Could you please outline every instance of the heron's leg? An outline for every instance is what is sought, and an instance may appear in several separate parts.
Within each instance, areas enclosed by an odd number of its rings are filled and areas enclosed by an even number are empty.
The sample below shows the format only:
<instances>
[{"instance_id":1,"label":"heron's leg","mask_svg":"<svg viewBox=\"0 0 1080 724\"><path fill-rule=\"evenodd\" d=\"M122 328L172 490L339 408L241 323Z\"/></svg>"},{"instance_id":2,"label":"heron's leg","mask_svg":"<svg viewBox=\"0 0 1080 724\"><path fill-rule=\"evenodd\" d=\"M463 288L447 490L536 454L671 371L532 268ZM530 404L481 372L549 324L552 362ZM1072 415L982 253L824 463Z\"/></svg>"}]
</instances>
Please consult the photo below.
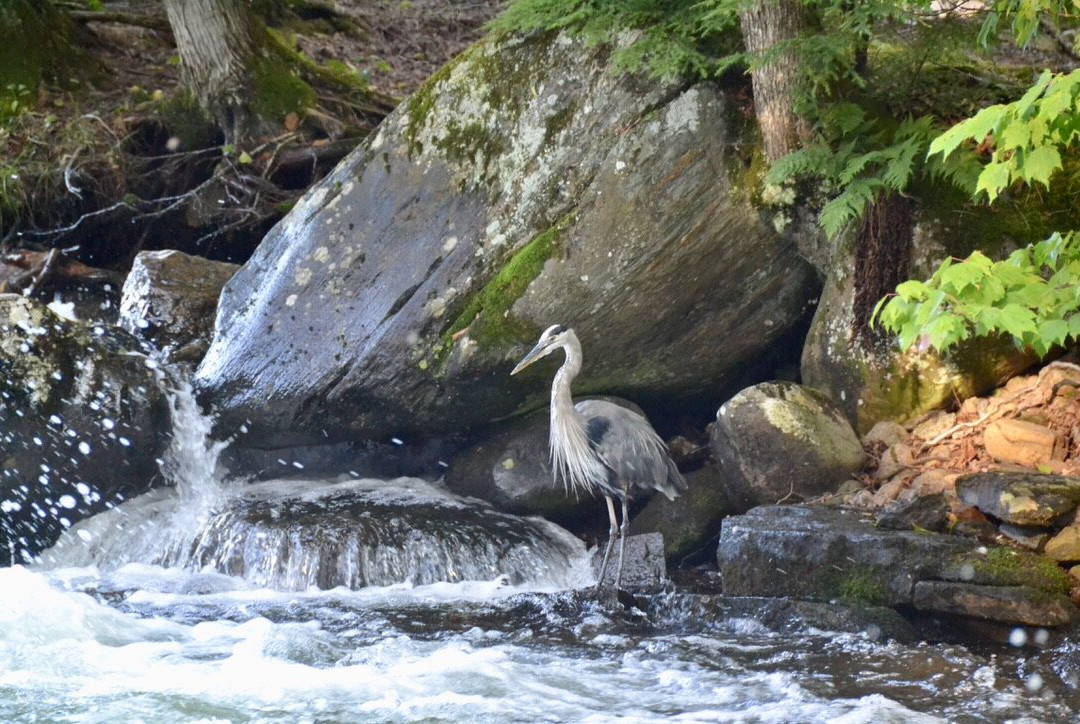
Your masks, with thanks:
<instances>
[{"instance_id":1,"label":"heron's leg","mask_svg":"<svg viewBox=\"0 0 1080 724\"><path fill-rule=\"evenodd\" d=\"M608 542L606 547L597 581L596 588L598 590L602 587L606 570L614 544L615 538L618 534L619 530L617 526L617 522L613 499L609 496L605 496L610 519L609 536Z\"/></svg>"},{"instance_id":2,"label":"heron's leg","mask_svg":"<svg viewBox=\"0 0 1080 724\"><path fill-rule=\"evenodd\" d=\"M628 530L629 526L628 521L628 497L623 497L622 502L622 520L619 534L620 542L619 558L617 571L615 581L615 587L618 588L620 584L624 561L625 545L628 534Z\"/></svg>"}]
</instances>

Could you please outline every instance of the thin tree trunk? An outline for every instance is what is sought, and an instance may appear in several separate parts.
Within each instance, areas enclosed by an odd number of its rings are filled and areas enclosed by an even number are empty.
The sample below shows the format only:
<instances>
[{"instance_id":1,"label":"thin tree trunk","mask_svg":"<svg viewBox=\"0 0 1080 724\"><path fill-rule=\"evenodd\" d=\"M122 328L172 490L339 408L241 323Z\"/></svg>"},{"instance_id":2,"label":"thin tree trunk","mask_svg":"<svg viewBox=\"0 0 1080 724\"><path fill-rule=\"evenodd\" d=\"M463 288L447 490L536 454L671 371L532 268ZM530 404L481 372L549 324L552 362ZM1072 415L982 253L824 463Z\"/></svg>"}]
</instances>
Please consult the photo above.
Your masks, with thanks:
<instances>
[{"instance_id":1,"label":"thin tree trunk","mask_svg":"<svg viewBox=\"0 0 1080 724\"><path fill-rule=\"evenodd\" d=\"M795 106L799 88L799 58L796 51L789 47L771 55L769 60L751 72L756 116L761 129L766 159L771 162L796 149L809 137L809 124L797 114ZM740 24L746 50L756 54L767 53L777 44L797 38L807 28L807 15L799 0L757 0L746 4L740 12Z\"/></svg>"},{"instance_id":2,"label":"thin tree trunk","mask_svg":"<svg viewBox=\"0 0 1080 724\"><path fill-rule=\"evenodd\" d=\"M222 129L230 142L244 137L253 121L250 109L253 65L265 44L263 28L244 0L163 0L180 55L184 81L201 105Z\"/></svg>"}]
</instances>

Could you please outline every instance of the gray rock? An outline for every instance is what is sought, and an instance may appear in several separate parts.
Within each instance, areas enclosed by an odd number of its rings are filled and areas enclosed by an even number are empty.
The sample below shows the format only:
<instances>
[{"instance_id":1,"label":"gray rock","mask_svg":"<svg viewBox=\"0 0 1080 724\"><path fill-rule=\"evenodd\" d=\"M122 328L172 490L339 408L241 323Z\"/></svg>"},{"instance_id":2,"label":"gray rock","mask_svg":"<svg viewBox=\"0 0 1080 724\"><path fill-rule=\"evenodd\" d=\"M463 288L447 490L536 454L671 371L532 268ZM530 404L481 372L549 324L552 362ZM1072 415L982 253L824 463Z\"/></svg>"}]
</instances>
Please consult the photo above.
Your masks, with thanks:
<instances>
[{"instance_id":1,"label":"gray rock","mask_svg":"<svg viewBox=\"0 0 1080 724\"><path fill-rule=\"evenodd\" d=\"M198 364L208 347L213 329L213 322L221 289L238 269L238 265L214 261L171 250L142 252L136 256L123 287L119 323L124 329L154 345L168 361Z\"/></svg>"},{"instance_id":2,"label":"gray rock","mask_svg":"<svg viewBox=\"0 0 1080 724\"><path fill-rule=\"evenodd\" d=\"M562 484L554 481L549 458L549 420L547 410L540 410L501 426L479 442L461 451L451 460L445 476L446 485L457 494L476 497L489 502L501 510L519 514L536 514L562 521L572 519L584 513L599 513L603 507L602 499L589 496L576 496L568 493ZM613 398L606 399L623 403Z\"/></svg>"},{"instance_id":3,"label":"gray rock","mask_svg":"<svg viewBox=\"0 0 1080 724\"><path fill-rule=\"evenodd\" d=\"M1023 587L1038 590L1049 596L1064 595L1068 585L1064 571L1044 557L1000 547L986 547L965 538L921 532L891 531L875 528L870 515L849 510L785 506L755 508L747 514L724 519L717 556L726 596L784 596L822 601L838 600L843 602L901 607L914 605L916 584L925 581L945 581L990 587ZM1053 615L1039 625L1058 625Z\"/></svg>"},{"instance_id":4,"label":"gray rock","mask_svg":"<svg viewBox=\"0 0 1080 724\"><path fill-rule=\"evenodd\" d=\"M842 413L821 393L793 383L770 381L744 389L720 407L711 437L714 458L719 461L726 493L737 510L744 511L758 505L802 500L832 491L863 464L865 455L857 437Z\"/></svg>"},{"instance_id":5,"label":"gray rock","mask_svg":"<svg viewBox=\"0 0 1080 724\"><path fill-rule=\"evenodd\" d=\"M663 536L658 532L628 536L625 546L625 556L620 588L628 590L657 588L666 578L666 568ZM594 575L598 576L607 542L605 538L598 547L590 550L590 562ZM613 584L618 566L619 544L616 541L605 576L605 584Z\"/></svg>"},{"instance_id":6,"label":"gray rock","mask_svg":"<svg viewBox=\"0 0 1080 724\"><path fill-rule=\"evenodd\" d=\"M1067 596L1022 586L993 586L941 581L921 581L915 584L913 602L916 609L923 611L951 614L1013 624L1052 627L1062 626L1080 621L1080 612Z\"/></svg>"},{"instance_id":7,"label":"gray rock","mask_svg":"<svg viewBox=\"0 0 1080 724\"><path fill-rule=\"evenodd\" d=\"M909 530L918 529L936 532L944 532L948 525L947 515L950 510L945 494L938 493L929 495L918 496L909 500L901 500L888 504L876 514L878 528L890 530Z\"/></svg>"},{"instance_id":8,"label":"gray rock","mask_svg":"<svg viewBox=\"0 0 1080 724\"><path fill-rule=\"evenodd\" d=\"M643 508L631 517L630 534L640 534L655 531L663 535L667 560L676 565L684 559L708 548L710 554L720 529L720 523L724 516L736 512L730 504L722 486L720 471L712 463L685 474L688 490L672 501L661 495L654 495Z\"/></svg>"},{"instance_id":9,"label":"gray rock","mask_svg":"<svg viewBox=\"0 0 1080 724\"><path fill-rule=\"evenodd\" d=\"M502 577L513 585L528 581L563 587L585 582L573 565L585 554L584 545L565 530L543 519L518 517L496 511L478 501L462 499L424 481L408 478L389 480L309 477L271 480L248 485L218 503L201 526L178 532L172 545L163 546L161 525L124 525L131 520L153 519L157 514L168 520L169 503L182 505L171 488L151 492L104 516L116 516L117 524L100 526L97 519L85 523L88 535L77 537L74 547L68 535L44 557L50 566L69 566L104 560L117 567L130 560L225 573L271 589L296 591L343 586L353 589L406 582L421 585L445 581L492 580Z\"/></svg>"},{"instance_id":10,"label":"gray rock","mask_svg":"<svg viewBox=\"0 0 1080 724\"><path fill-rule=\"evenodd\" d=\"M962 502L998 519L1020 526L1050 526L1075 510L1080 503L1080 478L1036 473L1001 471L964 475L956 480L957 494Z\"/></svg>"},{"instance_id":11,"label":"gray rock","mask_svg":"<svg viewBox=\"0 0 1080 724\"><path fill-rule=\"evenodd\" d=\"M574 326L584 345L586 363L576 391L608 391L633 398L642 392L680 404L729 383L802 317L816 291L816 279L789 239L778 235L745 193L746 171L754 141L753 130L712 83L644 82L609 66L610 49L551 34L479 43L438 73L278 224L223 291L212 348L196 374L201 391L220 410L223 424L255 420L248 444L267 447L420 433L441 434L522 412L546 399L552 367L542 364L511 380L506 374L544 328L556 322Z\"/></svg>"},{"instance_id":12,"label":"gray rock","mask_svg":"<svg viewBox=\"0 0 1080 724\"><path fill-rule=\"evenodd\" d=\"M909 444L911 440L911 434L901 425L893 421L885 420L876 423L861 439L864 445L880 443L885 447L890 447L899 443Z\"/></svg>"},{"instance_id":13,"label":"gray rock","mask_svg":"<svg viewBox=\"0 0 1080 724\"><path fill-rule=\"evenodd\" d=\"M0 536L0 565L22 562L51 543L70 524L149 487L159 473L155 459L165 451L170 427L168 406L159 369L143 352L138 341L118 328L101 325L89 326L59 317L44 306L20 295L0 294Z\"/></svg>"},{"instance_id":14,"label":"gray rock","mask_svg":"<svg viewBox=\"0 0 1080 724\"><path fill-rule=\"evenodd\" d=\"M1033 551L1040 551L1044 546L1050 537L1050 533L1045 529L1036 527L1024 526L1017 526L1007 523L1003 523L997 527L1001 533L1020 546Z\"/></svg>"}]
</instances>

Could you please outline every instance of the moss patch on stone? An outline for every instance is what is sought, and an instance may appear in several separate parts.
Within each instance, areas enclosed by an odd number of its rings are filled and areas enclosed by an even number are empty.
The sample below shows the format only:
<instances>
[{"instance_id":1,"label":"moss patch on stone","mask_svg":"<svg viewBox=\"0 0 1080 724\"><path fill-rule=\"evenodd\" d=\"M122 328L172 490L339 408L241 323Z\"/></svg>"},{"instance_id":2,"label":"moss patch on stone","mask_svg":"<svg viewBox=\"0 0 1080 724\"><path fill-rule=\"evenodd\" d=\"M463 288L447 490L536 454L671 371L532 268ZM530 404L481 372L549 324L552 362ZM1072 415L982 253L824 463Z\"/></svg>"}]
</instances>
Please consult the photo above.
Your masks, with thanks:
<instances>
[{"instance_id":1,"label":"moss patch on stone","mask_svg":"<svg viewBox=\"0 0 1080 724\"><path fill-rule=\"evenodd\" d=\"M960 557L954 563L960 579L968 582L1007 586L1024 586L1050 593L1067 593L1069 588L1068 574L1054 561L1044 556L1020 552L1012 549L998 546L992 548L984 555L973 554Z\"/></svg>"},{"instance_id":2,"label":"moss patch on stone","mask_svg":"<svg viewBox=\"0 0 1080 724\"><path fill-rule=\"evenodd\" d=\"M435 362L443 362L454 343L454 336L468 327L469 337L484 349L530 339L538 332L533 326L512 316L510 310L516 300L522 296L532 281L540 274L546 261L560 251L562 235L575 219L575 214L571 212L543 232L537 235L506 261L492 279L480 290L469 298L455 320L442 336L434 351Z\"/></svg>"},{"instance_id":3,"label":"moss patch on stone","mask_svg":"<svg viewBox=\"0 0 1080 724\"><path fill-rule=\"evenodd\" d=\"M835 597L840 600L851 605L860 606L881 606L888 605L889 597L885 586L873 568L868 567L859 567L838 574L834 584L831 588L836 592Z\"/></svg>"},{"instance_id":4,"label":"moss patch on stone","mask_svg":"<svg viewBox=\"0 0 1080 724\"><path fill-rule=\"evenodd\" d=\"M429 116L434 107L439 86L448 80L454 68L471 57L476 49L471 49L445 65L429 77L423 84L405 103L405 112L407 121L404 133L408 146L409 155L422 153L424 149L419 140L420 133L426 124Z\"/></svg>"}]
</instances>

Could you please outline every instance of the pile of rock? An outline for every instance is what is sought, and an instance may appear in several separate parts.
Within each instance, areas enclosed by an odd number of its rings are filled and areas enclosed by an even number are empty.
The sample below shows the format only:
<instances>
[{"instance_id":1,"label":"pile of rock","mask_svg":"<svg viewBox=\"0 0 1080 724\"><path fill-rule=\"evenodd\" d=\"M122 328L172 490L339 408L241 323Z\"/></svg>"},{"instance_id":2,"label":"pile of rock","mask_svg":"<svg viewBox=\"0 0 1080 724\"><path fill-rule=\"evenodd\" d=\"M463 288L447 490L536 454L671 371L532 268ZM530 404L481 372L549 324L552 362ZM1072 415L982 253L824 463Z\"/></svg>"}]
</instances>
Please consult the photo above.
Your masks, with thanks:
<instances>
[{"instance_id":1,"label":"pile of rock","mask_svg":"<svg viewBox=\"0 0 1080 724\"><path fill-rule=\"evenodd\" d=\"M957 412L936 411L908 429L894 422L877 423L862 439L873 460L867 489L853 495L850 502L865 507L880 507L898 500L909 500L924 495L945 493L953 503L959 503L953 493L957 479L966 473L1012 470L1080 477L1080 366L1064 362L1053 362L1036 374L1013 378L992 397L966 399Z\"/></svg>"},{"instance_id":2,"label":"pile of rock","mask_svg":"<svg viewBox=\"0 0 1080 724\"><path fill-rule=\"evenodd\" d=\"M890 422L879 423L862 439L871 459L862 482L851 482L839 491L839 500L863 508L883 510L885 519L899 511L932 511L916 525L934 530L952 529L991 541L1037 552L1070 567L1075 597L1080 585L1080 406L1080 366L1059 360L1044 367L1036 374L1013 378L991 397L966 399L957 412L935 412L909 428Z\"/></svg>"}]
</instances>

